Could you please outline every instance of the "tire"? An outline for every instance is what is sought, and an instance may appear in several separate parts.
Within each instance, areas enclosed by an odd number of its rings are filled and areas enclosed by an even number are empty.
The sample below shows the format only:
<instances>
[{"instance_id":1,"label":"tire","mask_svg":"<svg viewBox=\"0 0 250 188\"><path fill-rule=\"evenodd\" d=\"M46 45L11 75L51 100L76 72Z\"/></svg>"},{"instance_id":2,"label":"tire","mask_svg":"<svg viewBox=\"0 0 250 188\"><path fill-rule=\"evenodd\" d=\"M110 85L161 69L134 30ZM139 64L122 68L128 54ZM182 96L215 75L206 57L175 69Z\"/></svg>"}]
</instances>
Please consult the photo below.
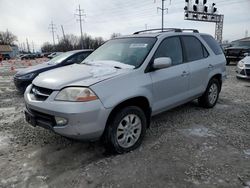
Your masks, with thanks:
<instances>
[{"instance_id":1,"label":"tire","mask_svg":"<svg viewBox=\"0 0 250 188\"><path fill-rule=\"evenodd\" d=\"M104 137L105 139L105 146L108 152L117 153L121 154L122 153L128 152L133 150L140 146L146 132L147 122L145 115L145 114L142 109L136 106L129 106L122 109L116 113L107 126ZM119 136L118 133L118 127L120 131ZM136 127L134 126L137 125Z\"/></svg>"},{"instance_id":2,"label":"tire","mask_svg":"<svg viewBox=\"0 0 250 188\"><path fill-rule=\"evenodd\" d=\"M221 87L219 81L216 79L214 78L209 81L209 82L206 90L202 96L198 98L199 105L205 108L211 108L215 106L219 97L220 87Z\"/></svg>"}]
</instances>

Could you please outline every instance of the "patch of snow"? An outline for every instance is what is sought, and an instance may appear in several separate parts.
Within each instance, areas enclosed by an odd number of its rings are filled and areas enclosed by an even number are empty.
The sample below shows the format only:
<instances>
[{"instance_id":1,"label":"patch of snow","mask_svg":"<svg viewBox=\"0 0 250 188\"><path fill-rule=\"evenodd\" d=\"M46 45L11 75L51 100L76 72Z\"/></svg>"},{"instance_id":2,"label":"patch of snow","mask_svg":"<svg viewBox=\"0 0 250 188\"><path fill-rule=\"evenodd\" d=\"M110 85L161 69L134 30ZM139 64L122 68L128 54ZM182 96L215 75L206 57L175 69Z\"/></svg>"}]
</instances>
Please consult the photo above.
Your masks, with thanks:
<instances>
[{"instance_id":1,"label":"patch of snow","mask_svg":"<svg viewBox=\"0 0 250 188\"><path fill-rule=\"evenodd\" d=\"M0 135L0 150L3 149L4 149L9 145L10 137L12 137L12 135L1 132Z\"/></svg>"},{"instance_id":2,"label":"patch of snow","mask_svg":"<svg viewBox=\"0 0 250 188\"><path fill-rule=\"evenodd\" d=\"M243 151L245 153L243 154L250 155L250 149L247 149Z\"/></svg>"},{"instance_id":3,"label":"patch of snow","mask_svg":"<svg viewBox=\"0 0 250 188\"><path fill-rule=\"evenodd\" d=\"M92 69L91 68L90 72L93 76L94 77L98 77L105 76L107 75L116 73L118 71L114 68L110 67L96 67Z\"/></svg>"},{"instance_id":4,"label":"patch of snow","mask_svg":"<svg viewBox=\"0 0 250 188\"><path fill-rule=\"evenodd\" d=\"M100 61L102 60L98 61L89 61L85 62L85 64L97 66L102 66L115 67L115 66L119 67L123 69L134 69L135 67L136 66L125 64L117 61L105 60Z\"/></svg>"},{"instance_id":5,"label":"patch of snow","mask_svg":"<svg viewBox=\"0 0 250 188\"><path fill-rule=\"evenodd\" d=\"M181 132L187 135L191 136L206 137L215 137L215 136L208 128L204 127L195 127L193 128L181 130Z\"/></svg>"}]
</instances>

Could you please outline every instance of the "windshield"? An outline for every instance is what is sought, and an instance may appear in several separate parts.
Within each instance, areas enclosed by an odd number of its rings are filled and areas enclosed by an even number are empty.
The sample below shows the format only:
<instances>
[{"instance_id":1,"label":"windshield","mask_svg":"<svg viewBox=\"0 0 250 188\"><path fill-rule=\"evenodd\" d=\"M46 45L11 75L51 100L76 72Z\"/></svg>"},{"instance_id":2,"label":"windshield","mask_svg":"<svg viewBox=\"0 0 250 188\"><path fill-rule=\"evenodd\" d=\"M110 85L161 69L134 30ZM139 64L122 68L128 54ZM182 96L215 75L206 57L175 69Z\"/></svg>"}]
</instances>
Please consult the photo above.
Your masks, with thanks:
<instances>
[{"instance_id":1,"label":"windshield","mask_svg":"<svg viewBox=\"0 0 250 188\"><path fill-rule=\"evenodd\" d=\"M114 61L125 64L130 65L137 67L141 65L153 46L156 40L156 38L151 38L147 37L143 38L136 37L138 38L124 38L111 40L107 42L87 57L82 63L85 63L93 61Z\"/></svg>"},{"instance_id":2,"label":"windshield","mask_svg":"<svg viewBox=\"0 0 250 188\"><path fill-rule=\"evenodd\" d=\"M246 47L250 47L250 41L236 41L238 42L234 42L232 45L235 47L239 47L243 46Z\"/></svg>"},{"instance_id":3,"label":"windshield","mask_svg":"<svg viewBox=\"0 0 250 188\"><path fill-rule=\"evenodd\" d=\"M69 52L66 52L59 55L53 58L46 63L50 64L56 64L60 63L75 53L76 52L71 52L73 51Z\"/></svg>"}]
</instances>

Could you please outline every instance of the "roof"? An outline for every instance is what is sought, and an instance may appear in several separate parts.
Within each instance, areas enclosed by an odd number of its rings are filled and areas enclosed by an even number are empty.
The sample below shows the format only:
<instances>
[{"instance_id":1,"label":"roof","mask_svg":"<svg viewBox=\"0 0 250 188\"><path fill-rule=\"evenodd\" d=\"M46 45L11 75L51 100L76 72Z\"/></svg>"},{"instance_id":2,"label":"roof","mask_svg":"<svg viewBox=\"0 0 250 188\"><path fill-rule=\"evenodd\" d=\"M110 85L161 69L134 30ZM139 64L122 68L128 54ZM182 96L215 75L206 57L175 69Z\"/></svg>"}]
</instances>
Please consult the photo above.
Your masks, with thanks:
<instances>
[{"instance_id":1,"label":"roof","mask_svg":"<svg viewBox=\"0 0 250 188\"><path fill-rule=\"evenodd\" d=\"M0 52L12 52L12 49L10 45L0 45Z\"/></svg>"}]
</instances>

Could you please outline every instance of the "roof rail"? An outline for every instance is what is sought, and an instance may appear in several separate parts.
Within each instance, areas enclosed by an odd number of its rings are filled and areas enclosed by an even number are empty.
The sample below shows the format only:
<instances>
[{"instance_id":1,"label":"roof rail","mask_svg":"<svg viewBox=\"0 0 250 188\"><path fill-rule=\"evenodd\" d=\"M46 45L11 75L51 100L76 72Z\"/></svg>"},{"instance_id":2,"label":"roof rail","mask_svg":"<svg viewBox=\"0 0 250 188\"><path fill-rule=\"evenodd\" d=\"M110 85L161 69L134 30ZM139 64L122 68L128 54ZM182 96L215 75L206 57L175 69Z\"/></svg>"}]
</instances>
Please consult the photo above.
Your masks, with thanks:
<instances>
[{"instance_id":1,"label":"roof rail","mask_svg":"<svg viewBox=\"0 0 250 188\"><path fill-rule=\"evenodd\" d=\"M133 33L135 36L135 34L139 34L141 33L153 31L164 32L172 32L170 31L178 32L189 31L193 31L193 33L199 33L199 31L195 29L187 29L173 28L160 28L158 29L151 29L138 31Z\"/></svg>"},{"instance_id":2,"label":"roof rail","mask_svg":"<svg viewBox=\"0 0 250 188\"><path fill-rule=\"evenodd\" d=\"M200 32L196 29L180 29L183 31L193 31L193 33L198 33Z\"/></svg>"},{"instance_id":3,"label":"roof rail","mask_svg":"<svg viewBox=\"0 0 250 188\"><path fill-rule=\"evenodd\" d=\"M181 32L181 29L175 28L162 28L164 29L160 28L156 28L158 29L151 29L138 31L133 33L133 34L137 34L145 32L155 31L164 32L171 32L169 31Z\"/></svg>"}]
</instances>

